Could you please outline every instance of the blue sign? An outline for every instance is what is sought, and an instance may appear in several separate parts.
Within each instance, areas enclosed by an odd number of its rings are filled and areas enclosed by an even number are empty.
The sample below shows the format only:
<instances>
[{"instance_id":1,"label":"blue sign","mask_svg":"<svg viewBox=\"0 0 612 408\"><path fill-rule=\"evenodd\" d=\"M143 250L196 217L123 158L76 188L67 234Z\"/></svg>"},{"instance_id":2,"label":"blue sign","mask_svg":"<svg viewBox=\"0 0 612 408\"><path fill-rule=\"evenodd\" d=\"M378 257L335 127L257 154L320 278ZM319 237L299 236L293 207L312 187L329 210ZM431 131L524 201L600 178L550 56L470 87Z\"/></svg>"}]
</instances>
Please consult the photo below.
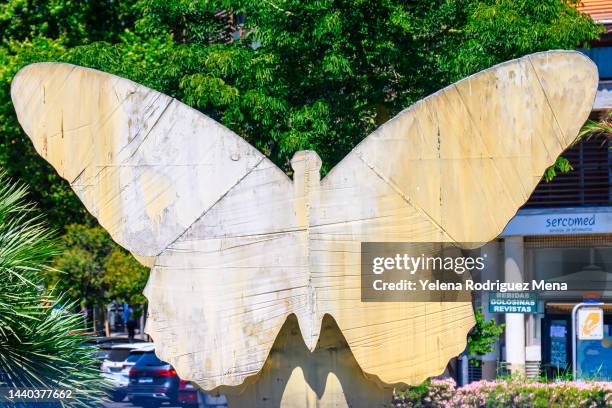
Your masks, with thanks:
<instances>
[{"instance_id":1,"label":"blue sign","mask_svg":"<svg viewBox=\"0 0 612 408\"><path fill-rule=\"evenodd\" d=\"M502 237L507 236L526 236L572 234L583 234L606 233L612 232L612 211L608 208L574 208L552 209L528 209L520 210L517 214L507 225L501 234Z\"/></svg>"},{"instance_id":2,"label":"blue sign","mask_svg":"<svg viewBox=\"0 0 612 408\"><path fill-rule=\"evenodd\" d=\"M604 324L604 338L601 340L577 340L577 366L576 374L578 379L599 380L608 381L612 380L612 325Z\"/></svg>"},{"instance_id":3,"label":"blue sign","mask_svg":"<svg viewBox=\"0 0 612 408\"><path fill-rule=\"evenodd\" d=\"M536 292L489 292L489 312L494 313L537 313L537 302L538 300Z\"/></svg>"}]
</instances>

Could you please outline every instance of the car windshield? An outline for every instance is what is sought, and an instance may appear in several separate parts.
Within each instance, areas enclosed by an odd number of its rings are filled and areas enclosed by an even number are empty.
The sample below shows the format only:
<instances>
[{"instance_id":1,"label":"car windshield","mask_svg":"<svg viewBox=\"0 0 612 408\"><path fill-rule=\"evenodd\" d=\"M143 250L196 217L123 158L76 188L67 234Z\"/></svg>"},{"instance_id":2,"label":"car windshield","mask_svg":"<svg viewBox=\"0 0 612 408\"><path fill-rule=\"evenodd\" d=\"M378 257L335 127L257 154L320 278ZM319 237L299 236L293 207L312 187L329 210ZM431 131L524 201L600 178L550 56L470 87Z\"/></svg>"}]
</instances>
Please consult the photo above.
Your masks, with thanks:
<instances>
[{"instance_id":1,"label":"car windshield","mask_svg":"<svg viewBox=\"0 0 612 408\"><path fill-rule=\"evenodd\" d=\"M129 349L112 349L109 354L107 359L113 362L118 362L125 361L129 355L130 351Z\"/></svg>"}]
</instances>

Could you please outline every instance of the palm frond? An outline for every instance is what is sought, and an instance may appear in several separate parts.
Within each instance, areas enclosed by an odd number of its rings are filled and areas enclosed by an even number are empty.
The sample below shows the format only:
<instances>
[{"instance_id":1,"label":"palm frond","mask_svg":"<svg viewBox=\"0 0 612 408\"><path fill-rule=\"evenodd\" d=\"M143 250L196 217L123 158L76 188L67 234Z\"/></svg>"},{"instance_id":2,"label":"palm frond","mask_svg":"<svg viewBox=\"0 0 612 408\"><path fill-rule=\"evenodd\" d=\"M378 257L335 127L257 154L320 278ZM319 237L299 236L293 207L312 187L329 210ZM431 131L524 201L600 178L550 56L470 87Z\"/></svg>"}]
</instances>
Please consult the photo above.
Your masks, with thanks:
<instances>
[{"instance_id":1,"label":"palm frond","mask_svg":"<svg viewBox=\"0 0 612 408\"><path fill-rule=\"evenodd\" d=\"M67 406L91 406L102 400L107 388L96 367L95 349L83 345L89 338L81 316L72 312L76 305L68 301L66 297L44 287L44 274L50 270L49 262L51 257L59 253L53 233L46 228L41 216L25 199L27 191L23 186L10 182L4 173L0 172L0 382L12 387L65 388L73 390L77 398L61 403Z\"/></svg>"}]
</instances>

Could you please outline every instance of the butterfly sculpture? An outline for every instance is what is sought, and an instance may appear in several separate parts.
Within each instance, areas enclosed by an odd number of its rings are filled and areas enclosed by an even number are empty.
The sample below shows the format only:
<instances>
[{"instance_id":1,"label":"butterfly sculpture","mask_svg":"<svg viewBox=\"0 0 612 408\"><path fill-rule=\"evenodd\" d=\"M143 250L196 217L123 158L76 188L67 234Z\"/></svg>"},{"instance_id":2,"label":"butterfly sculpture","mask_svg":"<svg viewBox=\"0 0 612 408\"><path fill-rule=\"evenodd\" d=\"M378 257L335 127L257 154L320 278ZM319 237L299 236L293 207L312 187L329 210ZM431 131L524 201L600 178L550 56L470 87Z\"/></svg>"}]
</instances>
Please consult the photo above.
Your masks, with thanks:
<instances>
[{"instance_id":1,"label":"butterfly sculpture","mask_svg":"<svg viewBox=\"0 0 612 408\"><path fill-rule=\"evenodd\" d=\"M467 334L474 322L470 302L360 302L360 242L486 242L496 237L534 189L546 168L572 143L591 110L597 86L597 68L578 52L555 51L533 54L495 66L449 86L411 106L369 135L321 180L319 156L310 151L296 153L292 160L293 180L242 138L213 120L177 100L126 79L95 70L59 63L38 63L23 68L13 80L11 93L19 121L39 152L67 180L84 204L116 241L152 268L145 293L150 302L147 329L155 342L158 355L175 366L180 376L208 389L223 385L238 385L261 368L280 329L289 315L295 314L306 346L314 350L325 314L334 318L361 369L387 383L418 383L429 376L441 374L449 359L463 351Z\"/></svg>"}]
</instances>

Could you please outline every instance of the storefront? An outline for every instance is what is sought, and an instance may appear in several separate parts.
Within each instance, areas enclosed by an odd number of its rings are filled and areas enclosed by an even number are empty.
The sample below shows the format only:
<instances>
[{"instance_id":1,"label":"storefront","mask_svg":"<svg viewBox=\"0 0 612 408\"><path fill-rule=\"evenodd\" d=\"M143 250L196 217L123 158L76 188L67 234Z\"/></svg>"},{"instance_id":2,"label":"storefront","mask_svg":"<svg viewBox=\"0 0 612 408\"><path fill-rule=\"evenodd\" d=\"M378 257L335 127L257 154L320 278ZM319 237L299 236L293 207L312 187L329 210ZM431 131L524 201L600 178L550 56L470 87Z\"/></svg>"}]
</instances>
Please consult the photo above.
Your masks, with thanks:
<instances>
[{"instance_id":1,"label":"storefront","mask_svg":"<svg viewBox=\"0 0 612 408\"><path fill-rule=\"evenodd\" d=\"M497 314L496 319L506 324L506 334L502 340L496 356L498 360L517 367L523 366L527 374L554 377L570 377L572 373L572 310L576 304L586 301L595 301L607 303L603 308L603 338L599 340L582 340L577 342L576 354L578 371L583 377L608 379L612 377L612 206L524 209L510 222L502 234L497 247L501 262L490 265L506 274L514 268L524 281L566 282L569 290L541 291L537 293L537 309L528 313Z\"/></svg>"},{"instance_id":2,"label":"storefront","mask_svg":"<svg viewBox=\"0 0 612 408\"><path fill-rule=\"evenodd\" d=\"M561 303L551 302L546 305L546 312L541 321L542 325L542 335L541 339L542 349L542 365L544 372L549 378L561 376L568 376L573 360L571 337L571 311L576 303ZM579 376L587 378L612 379L612 305L603 306L604 313L603 328L603 340L577 341L577 368Z\"/></svg>"}]
</instances>

